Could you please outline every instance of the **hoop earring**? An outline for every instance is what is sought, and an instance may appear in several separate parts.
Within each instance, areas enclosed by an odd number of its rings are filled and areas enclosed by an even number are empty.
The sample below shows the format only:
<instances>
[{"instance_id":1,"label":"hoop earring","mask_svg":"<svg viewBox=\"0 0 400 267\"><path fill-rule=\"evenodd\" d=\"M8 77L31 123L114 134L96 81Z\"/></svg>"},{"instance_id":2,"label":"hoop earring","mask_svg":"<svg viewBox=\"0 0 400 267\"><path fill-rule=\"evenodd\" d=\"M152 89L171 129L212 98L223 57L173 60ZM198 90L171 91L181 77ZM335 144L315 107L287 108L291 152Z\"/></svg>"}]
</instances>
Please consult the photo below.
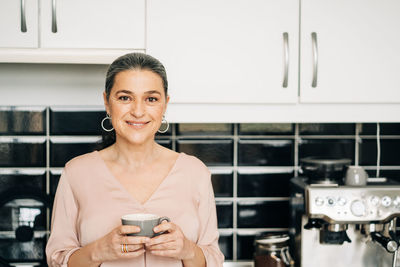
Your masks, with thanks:
<instances>
[{"instance_id":1,"label":"hoop earring","mask_svg":"<svg viewBox=\"0 0 400 267\"><path fill-rule=\"evenodd\" d=\"M167 120L166 121L164 114L163 116L162 123L166 123L167 125L165 129L164 130L160 130L159 128L158 132L161 133L166 133L167 132L169 128L169 124Z\"/></svg>"},{"instance_id":2,"label":"hoop earring","mask_svg":"<svg viewBox=\"0 0 400 267\"><path fill-rule=\"evenodd\" d=\"M105 128L104 125L105 120L109 119L111 124L111 118L108 113L107 115L106 113L106 117L104 118L103 119L101 123L101 126L104 131L109 132L113 131L114 129L113 127L110 129Z\"/></svg>"}]
</instances>

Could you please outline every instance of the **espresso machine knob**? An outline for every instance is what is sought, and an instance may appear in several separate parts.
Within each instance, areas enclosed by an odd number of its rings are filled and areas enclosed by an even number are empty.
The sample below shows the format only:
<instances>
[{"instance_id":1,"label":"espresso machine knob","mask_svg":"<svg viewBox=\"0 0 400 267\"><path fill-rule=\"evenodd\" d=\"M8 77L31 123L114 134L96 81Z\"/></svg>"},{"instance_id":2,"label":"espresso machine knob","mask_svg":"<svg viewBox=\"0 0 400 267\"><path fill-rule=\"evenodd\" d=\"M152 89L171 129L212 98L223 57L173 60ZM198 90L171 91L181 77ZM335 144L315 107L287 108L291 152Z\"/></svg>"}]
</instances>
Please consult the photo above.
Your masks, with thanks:
<instances>
[{"instance_id":1,"label":"espresso machine knob","mask_svg":"<svg viewBox=\"0 0 400 267\"><path fill-rule=\"evenodd\" d=\"M351 213L355 216L360 217L364 216L366 212L366 208L364 203L360 200L356 200L352 202L350 207L351 211Z\"/></svg>"},{"instance_id":2,"label":"espresso machine knob","mask_svg":"<svg viewBox=\"0 0 400 267\"><path fill-rule=\"evenodd\" d=\"M390 197L388 196L384 196L381 201L381 204L385 207L389 207L391 205L392 201Z\"/></svg>"},{"instance_id":3,"label":"espresso machine knob","mask_svg":"<svg viewBox=\"0 0 400 267\"><path fill-rule=\"evenodd\" d=\"M398 195L393 201L393 205L397 207L399 207L400 205L400 198Z\"/></svg>"}]
</instances>

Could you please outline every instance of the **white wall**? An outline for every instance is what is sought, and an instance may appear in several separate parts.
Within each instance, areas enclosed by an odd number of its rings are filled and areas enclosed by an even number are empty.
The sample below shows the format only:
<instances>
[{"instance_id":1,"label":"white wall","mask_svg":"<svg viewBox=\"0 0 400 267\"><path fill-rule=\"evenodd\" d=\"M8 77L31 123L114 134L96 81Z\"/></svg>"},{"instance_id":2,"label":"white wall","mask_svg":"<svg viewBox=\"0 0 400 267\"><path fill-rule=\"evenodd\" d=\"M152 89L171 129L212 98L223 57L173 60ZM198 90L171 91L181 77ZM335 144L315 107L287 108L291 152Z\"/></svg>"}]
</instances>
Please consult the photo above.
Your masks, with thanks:
<instances>
[{"instance_id":1,"label":"white wall","mask_svg":"<svg viewBox=\"0 0 400 267\"><path fill-rule=\"evenodd\" d=\"M58 64L0 64L0 105L27 105L31 106L36 105L64 105L65 103L77 105L103 105L102 93L104 90L105 76L108 66L104 65Z\"/></svg>"}]
</instances>

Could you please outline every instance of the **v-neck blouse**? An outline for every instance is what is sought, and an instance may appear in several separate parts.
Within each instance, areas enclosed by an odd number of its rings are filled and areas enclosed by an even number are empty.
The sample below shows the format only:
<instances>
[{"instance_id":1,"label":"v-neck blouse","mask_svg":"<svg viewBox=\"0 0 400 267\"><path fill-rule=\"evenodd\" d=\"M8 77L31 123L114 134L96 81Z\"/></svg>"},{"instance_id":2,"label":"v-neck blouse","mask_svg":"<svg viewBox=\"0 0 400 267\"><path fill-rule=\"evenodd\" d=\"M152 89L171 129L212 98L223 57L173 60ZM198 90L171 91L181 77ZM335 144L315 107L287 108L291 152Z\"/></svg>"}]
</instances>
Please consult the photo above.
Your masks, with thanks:
<instances>
[{"instance_id":1,"label":"v-neck blouse","mask_svg":"<svg viewBox=\"0 0 400 267\"><path fill-rule=\"evenodd\" d=\"M153 196L159 189L159 188L163 186L163 184L168 182L169 178L169 177L175 170L176 166L178 163L180 159L185 153L182 152L178 154L178 156L173 165L167 174L160 183L155 190L150 196L144 203L141 203L133 196L127 190L120 182L112 173L108 167L105 162L101 157L99 152L98 151L94 151L96 157L97 156L98 157L101 164L104 169L104 170L107 174L106 176L110 179L114 181L121 189L121 191L124 195L125 193L130 200L131 201L136 202L140 205L145 205L146 203L147 202L151 200Z\"/></svg>"},{"instance_id":2,"label":"v-neck blouse","mask_svg":"<svg viewBox=\"0 0 400 267\"><path fill-rule=\"evenodd\" d=\"M224 257L218 246L218 235L215 201L209 171L205 165L195 157L180 153L175 163L167 175L147 201L142 204L134 198L112 174L98 152L96 151L75 158L67 163L60 178L53 206L51 233L46 248L47 261L50 267L67 267L67 263L71 254L82 247L104 236L121 224L121 216L130 213L150 213L168 217L181 228L186 238L196 243L203 251L208 267L222 267ZM127 266L140 267L183 267L183 263L179 260L145 253L144 255L131 259L116 260L102 263L102 267L123 267Z\"/></svg>"}]
</instances>

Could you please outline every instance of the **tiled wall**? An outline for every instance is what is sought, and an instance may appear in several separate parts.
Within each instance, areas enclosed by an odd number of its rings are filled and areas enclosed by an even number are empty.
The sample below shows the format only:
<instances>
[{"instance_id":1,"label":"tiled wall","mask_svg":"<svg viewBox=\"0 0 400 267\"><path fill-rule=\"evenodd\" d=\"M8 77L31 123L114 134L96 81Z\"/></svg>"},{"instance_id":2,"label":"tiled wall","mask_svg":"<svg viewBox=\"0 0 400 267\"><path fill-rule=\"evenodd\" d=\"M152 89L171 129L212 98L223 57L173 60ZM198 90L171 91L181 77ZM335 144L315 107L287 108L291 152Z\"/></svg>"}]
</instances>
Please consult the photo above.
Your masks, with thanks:
<instances>
[{"instance_id":1,"label":"tiled wall","mask_svg":"<svg viewBox=\"0 0 400 267\"><path fill-rule=\"evenodd\" d=\"M195 155L208 165L213 175L212 180L215 192L220 233L220 245L227 259L248 261L252 259L254 235L264 231L287 231L289 216L289 179L298 173L299 159L308 156L345 157L352 159L353 164L359 164L365 167L371 176L376 176L376 157L377 153L376 124L336 124L174 124L167 133L157 136L157 142L172 149ZM66 161L77 155L94 150L100 138L100 123L105 114L101 110L37 107L33 108L3 107L0 111L0 200L3 194L13 188L27 188L34 192L47 196L50 204L54 195L61 170ZM39 219L35 219L36 240L24 244L25 248L20 243L13 241L12 227L9 222L16 219L9 214L9 208L0 206L0 257L13 258L23 257L27 260L34 260L43 256L44 239L40 239L49 227L49 210ZM380 124L381 144L381 176L400 180L400 124ZM35 246L34 253L25 254ZM10 247L17 251L10 254Z\"/></svg>"}]
</instances>

